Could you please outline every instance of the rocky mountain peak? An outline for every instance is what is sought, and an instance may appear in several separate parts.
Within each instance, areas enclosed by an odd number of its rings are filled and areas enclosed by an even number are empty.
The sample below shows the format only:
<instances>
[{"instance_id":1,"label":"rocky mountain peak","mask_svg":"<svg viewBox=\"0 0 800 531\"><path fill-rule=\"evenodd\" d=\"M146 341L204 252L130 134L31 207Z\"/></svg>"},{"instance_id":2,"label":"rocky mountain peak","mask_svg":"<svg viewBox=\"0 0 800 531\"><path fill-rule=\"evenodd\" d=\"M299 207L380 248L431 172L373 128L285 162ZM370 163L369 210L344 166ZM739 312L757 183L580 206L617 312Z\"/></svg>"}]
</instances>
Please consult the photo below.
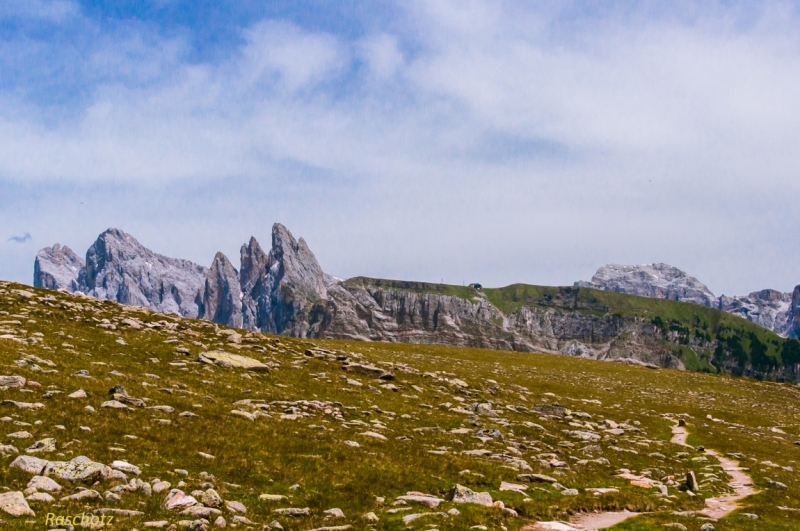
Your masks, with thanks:
<instances>
[{"instance_id":1,"label":"rocky mountain peak","mask_svg":"<svg viewBox=\"0 0 800 531\"><path fill-rule=\"evenodd\" d=\"M272 231L272 249L270 253L269 267L279 263L282 270L282 281L287 284L292 284L294 288L302 290L309 299L327 299L327 291L324 273L316 258L302 237L296 240L285 226L279 223L274 223Z\"/></svg>"},{"instance_id":2,"label":"rocky mountain peak","mask_svg":"<svg viewBox=\"0 0 800 531\"><path fill-rule=\"evenodd\" d=\"M242 249L242 268L240 275L243 297L243 320L245 327L272 333L288 333L295 336L305 336L315 329L314 318L309 323L309 315L313 307L328 298L324 272L303 239L296 240L286 226L276 223L272 229L272 248L266 257L254 237Z\"/></svg>"},{"instance_id":3,"label":"rocky mountain peak","mask_svg":"<svg viewBox=\"0 0 800 531\"><path fill-rule=\"evenodd\" d=\"M78 289L78 278L85 265L84 261L68 247L57 243L51 247L42 248L37 254L34 265L34 287L40 287L52 289L65 289L69 291L74 291Z\"/></svg>"},{"instance_id":4,"label":"rocky mountain peak","mask_svg":"<svg viewBox=\"0 0 800 531\"><path fill-rule=\"evenodd\" d=\"M84 272L79 279L80 289L96 297L144 307L164 313L176 313L193 319L203 315L203 292L208 269L188 260L169 258L153 252L142 245L132 236L118 229L110 228L100 235L87 252Z\"/></svg>"},{"instance_id":5,"label":"rocky mountain peak","mask_svg":"<svg viewBox=\"0 0 800 531\"><path fill-rule=\"evenodd\" d=\"M241 329L243 325L242 310L242 294L239 282L239 275L228 258L223 253L218 252L215 257L206 279L203 300L204 311L203 317L214 322Z\"/></svg>"},{"instance_id":6,"label":"rocky mountain peak","mask_svg":"<svg viewBox=\"0 0 800 531\"><path fill-rule=\"evenodd\" d=\"M609 264L598 269L590 282L575 282L576 286L588 287L628 294L656 298L675 300L709 306L716 306L716 298L712 292L696 278L677 268L663 263L640 265L631 265Z\"/></svg>"}]
</instances>

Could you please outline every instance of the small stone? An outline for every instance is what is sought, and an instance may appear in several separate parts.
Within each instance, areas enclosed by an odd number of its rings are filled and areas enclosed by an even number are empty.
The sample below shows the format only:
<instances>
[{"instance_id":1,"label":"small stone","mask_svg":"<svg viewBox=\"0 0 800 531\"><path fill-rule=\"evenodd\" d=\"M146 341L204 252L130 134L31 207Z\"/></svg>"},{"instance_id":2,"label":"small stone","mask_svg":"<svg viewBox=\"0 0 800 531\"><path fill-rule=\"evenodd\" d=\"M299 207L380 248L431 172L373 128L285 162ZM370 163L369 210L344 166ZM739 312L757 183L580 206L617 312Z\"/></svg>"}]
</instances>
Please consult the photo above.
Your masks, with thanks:
<instances>
[{"instance_id":1,"label":"small stone","mask_svg":"<svg viewBox=\"0 0 800 531\"><path fill-rule=\"evenodd\" d=\"M287 496L282 495L270 494L261 494L259 497L260 500L267 501L279 501L288 500Z\"/></svg>"},{"instance_id":2,"label":"small stone","mask_svg":"<svg viewBox=\"0 0 800 531\"><path fill-rule=\"evenodd\" d=\"M358 435L372 438L384 441L388 440L386 437L381 434L371 431L365 431L367 432L359 433Z\"/></svg>"},{"instance_id":3,"label":"small stone","mask_svg":"<svg viewBox=\"0 0 800 531\"><path fill-rule=\"evenodd\" d=\"M172 489L167 496L162 504L162 507L167 510L178 510L183 509L197 505L197 501L194 497L186 495L184 492L178 489Z\"/></svg>"},{"instance_id":4,"label":"small stone","mask_svg":"<svg viewBox=\"0 0 800 531\"><path fill-rule=\"evenodd\" d=\"M121 402L116 400L110 400L102 403L101 402L101 407L107 408L118 409L128 409L128 406Z\"/></svg>"},{"instance_id":5,"label":"small stone","mask_svg":"<svg viewBox=\"0 0 800 531\"><path fill-rule=\"evenodd\" d=\"M0 387L14 388L18 388L23 387L26 383L26 379L21 376L0 376Z\"/></svg>"},{"instance_id":6,"label":"small stone","mask_svg":"<svg viewBox=\"0 0 800 531\"><path fill-rule=\"evenodd\" d=\"M26 452L30 453L51 452L56 450L56 440L53 438L45 438L35 443L26 449Z\"/></svg>"},{"instance_id":7,"label":"small stone","mask_svg":"<svg viewBox=\"0 0 800 531\"><path fill-rule=\"evenodd\" d=\"M139 475L142 473L140 468L125 461L120 460L116 460L111 463L111 468L130 474Z\"/></svg>"},{"instance_id":8,"label":"small stone","mask_svg":"<svg viewBox=\"0 0 800 531\"><path fill-rule=\"evenodd\" d=\"M29 506L22 492L15 491L0 493L0 510L1 510L15 517L24 516L36 516L33 510Z\"/></svg>"},{"instance_id":9,"label":"small stone","mask_svg":"<svg viewBox=\"0 0 800 531\"><path fill-rule=\"evenodd\" d=\"M0 445L0 455L6 456L9 455L14 454L18 454L19 450L15 447L12 445Z\"/></svg>"},{"instance_id":10,"label":"small stone","mask_svg":"<svg viewBox=\"0 0 800 531\"><path fill-rule=\"evenodd\" d=\"M80 389L68 395L69 398L73 398L77 399L82 398L87 398L87 393L82 389Z\"/></svg>"},{"instance_id":11,"label":"small stone","mask_svg":"<svg viewBox=\"0 0 800 531\"><path fill-rule=\"evenodd\" d=\"M53 496L45 492L35 492L26 497L27 500L31 502L48 503L52 503L56 501Z\"/></svg>"},{"instance_id":12,"label":"small stone","mask_svg":"<svg viewBox=\"0 0 800 531\"><path fill-rule=\"evenodd\" d=\"M283 516L297 517L302 516L310 516L310 508L283 508L281 509L275 509L271 512Z\"/></svg>"},{"instance_id":13,"label":"small stone","mask_svg":"<svg viewBox=\"0 0 800 531\"><path fill-rule=\"evenodd\" d=\"M36 490L50 492L57 492L62 490L62 487L52 479L48 477L36 475L30 480L27 485L28 488L35 488Z\"/></svg>"},{"instance_id":14,"label":"small stone","mask_svg":"<svg viewBox=\"0 0 800 531\"><path fill-rule=\"evenodd\" d=\"M694 471L689 471L686 475L686 486L690 491L695 492L698 490L698 483Z\"/></svg>"},{"instance_id":15,"label":"small stone","mask_svg":"<svg viewBox=\"0 0 800 531\"><path fill-rule=\"evenodd\" d=\"M215 519L214 524L215 527L224 528L228 525L224 517L220 515Z\"/></svg>"},{"instance_id":16,"label":"small stone","mask_svg":"<svg viewBox=\"0 0 800 531\"><path fill-rule=\"evenodd\" d=\"M62 501L82 501L97 500L102 498L101 494L97 490L86 489L88 490L83 490L71 495L61 498Z\"/></svg>"},{"instance_id":17,"label":"small stone","mask_svg":"<svg viewBox=\"0 0 800 531\"><path fill-rule=\"evenodd\" d=\"M344 444L354 448L360 448L361 446L358 442L347 440L343 442L345 443Z\"/></svg>"},{"instance_id":18,"label":"small stone","mask_svg":"<svg viewBox=\"0 0 800 531\"><path fill-rule=\"evenodd\" d=\"M379 521L379 519L377 515L373 512L369 512L364 515L364 519L367 521L371 522L375 522Z\"/></svg>"},{"instance_id":19,"label":"small stone","mask_svg":"<svg viewBox=\"0 0 800 531\"><path fill-rule=\"evenodd\" d=\"M447 496L446 499L455 503L470 503L488 506L492 505L491 495L487 492L477 493L457 483L450 491Z\"/></svg>"},{"instance_id":20,"label":"small stone","mask_svg":"<svg viewBox=\"0 0 800 531\"><path fill-rule=\"evenodd\" d=\"M335 518L345 518L345 516L342 510L338 508L333 508L331 509L325 510L324 513L330 517Z\"/></svg>"},{"instance_id":21,"label":"small stone","mask_svg":"<svg viewBox=\"0 0 800 531\"><path fill-rule=\"evenodd\" d=\"M235 501L226 501L225 505L228 510L232 512L245 514L247 513L247 509L241 502Z\"/></svg>"},{"instance_id":22,"label":"small stone","mask_svg":"<svg viewBox=\"0 0 800 531\"><path fill-rule=\"evenodd\" d=\"M219 494L213 489L209 487L202 495L200 499L200 503L207 507L217 508L223 505L223 501Z\"/></svg>"},{"instance_id":23,"label":"small stone","mask_svg":"<svg viewBox=\"0 0 800 531\"><path fill-rule=\"evenodd\" d=\"M711 523L705 523L700 527L700 531L715 531L715 526Z\"/></svg>"}]
</instances>

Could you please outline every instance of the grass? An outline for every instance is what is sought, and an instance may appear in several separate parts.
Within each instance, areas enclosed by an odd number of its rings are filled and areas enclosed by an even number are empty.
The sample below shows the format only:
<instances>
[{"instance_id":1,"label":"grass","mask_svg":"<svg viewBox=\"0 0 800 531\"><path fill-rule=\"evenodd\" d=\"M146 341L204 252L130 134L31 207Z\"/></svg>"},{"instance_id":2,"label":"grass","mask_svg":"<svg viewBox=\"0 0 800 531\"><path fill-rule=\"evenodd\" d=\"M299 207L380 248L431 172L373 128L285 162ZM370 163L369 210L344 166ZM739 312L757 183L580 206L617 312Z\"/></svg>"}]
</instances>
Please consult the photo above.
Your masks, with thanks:
<instances>
[{"instance_id":1,"label":"grass","mask_svg":"<svg viewBox=\"0 0 800 531\"><path fill-rule=\"evenodd\" d=\"M483 297L507 316L525 307L550 308L559 311L576 312L603 318L613 317L624 321L641 320L650 322L659 327L663 346L682 359L688 370L707 372L718 372L772 379L796 379L796 374L792 368L793 363L782 359L782 353L788 340L763 327L738 316L712 308L678 301L637 296L582 287L558 287L515 284L501 288L485 288L481 290L462 286L356 277L345 283L377 290L452 296L474 302ZM756 340L763 349L763 356L754 355L753 344Z\"/></svg>"},{"instance_id":2,"label":"grass","mask_svg":"<svg viewBox=\"0 0 800 531\"><path fill-rule=\"evenodd\" d=\"M278 520L285 529L306 530L347 523L354 529L425 529L428 523L441 530L461 530L476 525L517 530L530 521L562 519L583 511L627 509L654 513L619 525L617 529L651 529L663 523L682 522L691 530L698 530L703 520L672 514L703 508L703 498L728 490L714 462L692 461L699 455L669 443L671 423L664 414L687 414L692 444L741 454L761 492L747 500L743 511L760 515L758 521L731 514L718 529L796 529L790 514L776 507L800 507L800 484L794 471L800 454L800 390L797 386L708 374L660 370L562 356L418 345L295 339L243 332L240 344L229 341L228 331L211 323L156 314L112 303L0 282L0 332L21 340L0 339L0 374L24 376L42 386L0 391L3 400L44 403L44 409L26 410L2 403L2 443L24 448L47 435L57 438L57 451L43 457L66 460L81 454L105 464L121 458L141 467L146 482L157 477L190 492L201 487L206 472L224 499L242 501L248 508L247 517L259 526ZM139 492L124 494L120 502L33 504L36 518L3 517L12 530L42 526L47 512L71 514L103 506L145 511L145 516L118 520L114 527L142 529L144 521L185 519L160 508L164 493L148 498ZM423 518L406 527L401 519L404 514L433 511L411 503L409 511L389 514L397 496L416 490L443 497L456 482L490 494L521 515L516 518L499 509L443 503L436 511L458 508L460 516ZM615 477L621 467L659 479L672 475L679 480L692 468L704 485L696 499L671 486L668 498ZM546 484L531 484L526 494L498 490L502 481L519 483L512 458L520 458L536 472L552 475L566 487L579 489L579 496L564 496ZM251 373L197 363L197 354L215 348L250 356L274 366L270 373ZM124 385L131 396L175 408L174 414L136 407L121 411L99 407L113 385ZM344 371L337 357L379 365L394 372L397 392L369 376ZM8 466L15 456L6 456L0 466L0 486L22 491L31 476ZM244 398L271 403L267 416L252 421L230 414ZM533 406L555 403L571 408L570 418L546 417L534 412ZM456 409L491 401L499 417L474 416ZM310 507L311 516L299 518L276 517L273 508ZM564 431L593 431L603 438L597 444L584 443ZM318 400L342 411L342 420L302 402ZM596 497L583 490L589 487L617 487L619 492ZM601 425L607 419L625 427L623 435L611 435ZM500 431L503 440L474 438L480 429ZM263 493L288 495L289 503L259 501ZM20 442L4 435L23 428L35 437ZM324 509L342 508L345 520L325 520ZM496 458L465 455L464 450L488 449ZM767 489L767 478L787 484L788 490ZM65 396L82 387L90 397L74 400ZM358 435L368 430L384 434L386 442ZM556 470L547 464L553 456L570 467ZM305 355L309 349L329 352L320 359ZM125 325L126 318L142 322L140 330ZM363 515L373 511L380 519L370 524ZM292 406L309 416L292 417ZM179 417L182 411L193 411L198 417ZM602 457L607 463L578 463ZM41 396L47 391L62 391L48 399ZM345 445L346 440L359 442L360 449ZM187 469L189 477L180 476L174 469ZM91 379L74 375L88 369ZM93 486L102 493L111 485ZM351 386L342 376L362 384ZM216 456L206 460L198 451Z\"/></svg>"}]
</instances>

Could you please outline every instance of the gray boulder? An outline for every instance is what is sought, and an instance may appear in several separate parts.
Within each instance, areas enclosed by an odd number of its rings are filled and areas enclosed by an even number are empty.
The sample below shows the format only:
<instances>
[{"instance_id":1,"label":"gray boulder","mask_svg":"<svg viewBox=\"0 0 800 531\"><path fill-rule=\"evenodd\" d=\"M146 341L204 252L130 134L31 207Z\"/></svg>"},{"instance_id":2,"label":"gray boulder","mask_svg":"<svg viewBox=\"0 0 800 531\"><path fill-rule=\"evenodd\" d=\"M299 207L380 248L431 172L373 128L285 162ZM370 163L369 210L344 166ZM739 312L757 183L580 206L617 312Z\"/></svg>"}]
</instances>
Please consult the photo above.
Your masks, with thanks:
<instances>
[{"instance_id":1,"label":"gray boulder","mask_svg":"<svg viewBox=\"0 0 800 531\"><path fill-rule=\"evenodd\" d=\"M41 249L37 254L34 265L34 287L53 289L65 289L71 292L78 290L78 278L85 265L84 261L68 247L57 243L53 246Z\"/></svg>"}]
</instances>

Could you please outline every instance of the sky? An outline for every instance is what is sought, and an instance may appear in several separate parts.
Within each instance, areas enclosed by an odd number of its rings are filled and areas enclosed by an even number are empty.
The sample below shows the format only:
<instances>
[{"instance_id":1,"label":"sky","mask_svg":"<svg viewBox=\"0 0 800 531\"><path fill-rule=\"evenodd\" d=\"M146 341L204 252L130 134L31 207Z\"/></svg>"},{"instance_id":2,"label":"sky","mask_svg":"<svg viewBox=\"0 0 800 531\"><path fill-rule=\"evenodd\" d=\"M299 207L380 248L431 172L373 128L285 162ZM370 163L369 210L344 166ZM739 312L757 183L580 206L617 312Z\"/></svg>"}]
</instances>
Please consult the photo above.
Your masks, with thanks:
<instances>
[{"instance_id":1,"label":"sky","mask_svg":"<svg viewBox=\"0 0 800 531\"><path fill-rule=\"evenodd\" d=\"M278 221L306 240L326 272L342 277L365 276L453 283L570 285L590 278L602 264L670 263L701 279L716 294L739 295L766 288L789 291L800 282L800 97L800 2L700 1L655 2L450 0L291 1L237 0L4 0L0 4L0 278L31 284L35 252L58 241L83 255L99 233L110 227L122 228L154 251L209 266L218 250L239 264L239 247L253 235L268 249L272 224Z\"/></svg>"}]
</instances>

